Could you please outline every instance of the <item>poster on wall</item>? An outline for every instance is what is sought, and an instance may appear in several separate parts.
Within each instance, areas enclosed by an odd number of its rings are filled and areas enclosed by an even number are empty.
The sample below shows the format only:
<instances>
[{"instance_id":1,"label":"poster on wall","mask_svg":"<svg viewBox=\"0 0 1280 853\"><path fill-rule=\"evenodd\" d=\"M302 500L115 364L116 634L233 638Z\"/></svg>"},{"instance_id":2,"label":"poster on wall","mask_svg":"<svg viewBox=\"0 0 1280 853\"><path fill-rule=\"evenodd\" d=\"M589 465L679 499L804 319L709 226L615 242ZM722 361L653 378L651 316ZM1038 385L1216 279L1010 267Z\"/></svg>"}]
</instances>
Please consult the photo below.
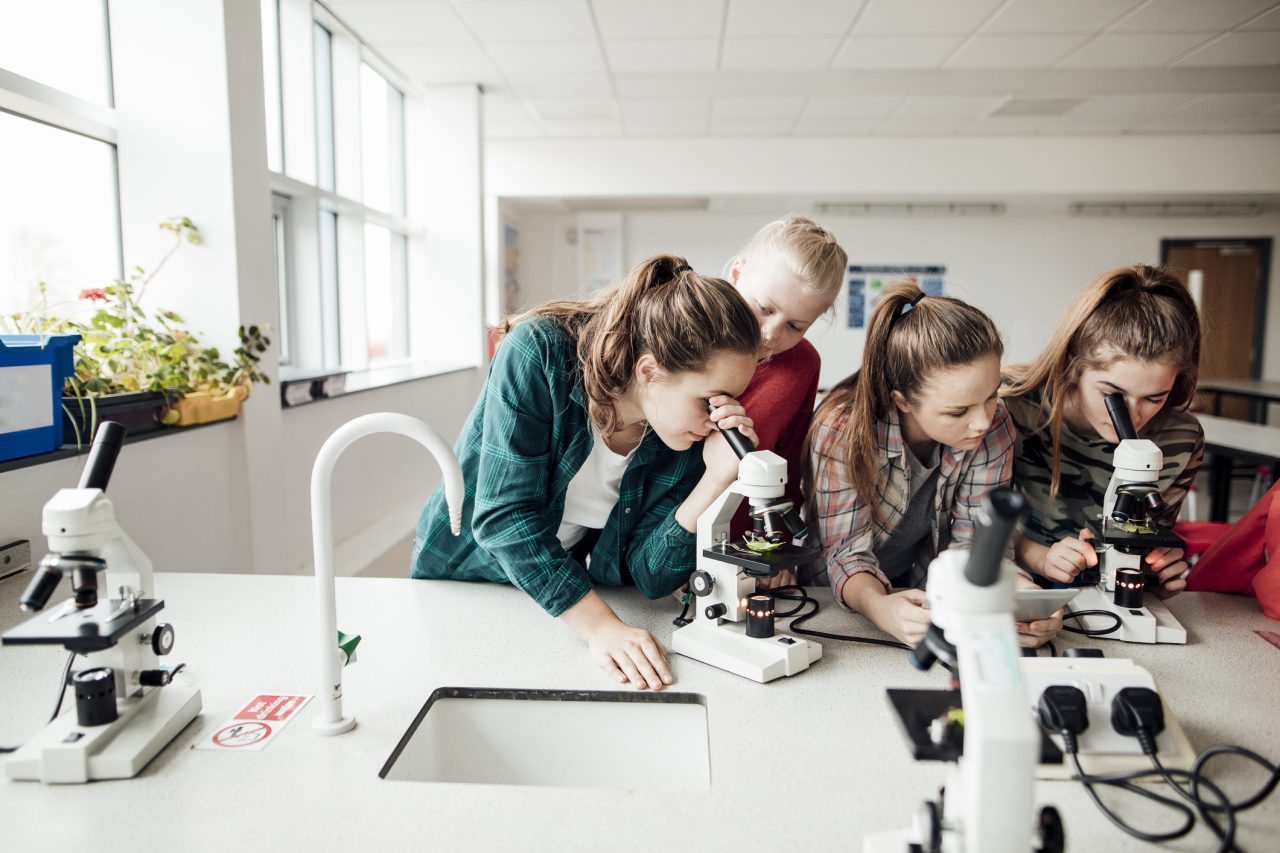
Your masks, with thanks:
<instances>
[{"instance_id":1,"label":"poster on wall","mask_svg":"<svg viewBox=\"0 0 1280 853\"><path fill-rule=\"evenodd\" d=\"M890 285L900 281L913 281L929 296L943 296L946 267L939 265L883 265L877 266L849 265L847 289L848 301L848 328L865 329L866 323L881 295Z\"/></svg>"},{"instance_id":2,"label":"poster on wall","mask_svg":"<svg viewBox=\"0 0 1280 853\"><path fill-rule=\"evenodd\" d=\"M621 281L623 277L623 215L619 213L584 213L577 216L579 282L585 293L597 290Z\"/></svg>"},{"instance_id":3,"label":"poster on wall","mask_svg":"<svg viewBox=\"0 0 1280 853\"><path fill-rule=\"evenodd\" d=\"M518 230L514 225L504 223L502 244L503 248L502 260L503 296L504 314L511 314L519 312L521 305L518 271L519 263Z\"/></svg>"}]
</instances>

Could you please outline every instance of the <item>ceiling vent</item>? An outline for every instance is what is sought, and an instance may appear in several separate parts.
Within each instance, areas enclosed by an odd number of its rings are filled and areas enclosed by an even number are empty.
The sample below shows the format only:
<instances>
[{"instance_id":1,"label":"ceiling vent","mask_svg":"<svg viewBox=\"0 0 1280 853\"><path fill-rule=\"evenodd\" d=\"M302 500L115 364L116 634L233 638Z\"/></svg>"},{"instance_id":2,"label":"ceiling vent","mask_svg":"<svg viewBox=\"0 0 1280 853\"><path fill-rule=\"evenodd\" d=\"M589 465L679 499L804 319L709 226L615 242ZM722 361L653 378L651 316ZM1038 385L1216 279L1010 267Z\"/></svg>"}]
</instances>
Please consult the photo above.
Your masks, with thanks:
<instances>
[{"instance_id":1,"label":"ceiling vent","mask_svg":"<svg viewBox=\"0 0 1280 853\"><path fill-rule=\"evenodd\" d=\"M1008 100L990 114L990 117L1055 117L1064 115L1084 102L1084 99L1072 98L1019 98L1015 97Z\"/></svg>"}]
</instances>

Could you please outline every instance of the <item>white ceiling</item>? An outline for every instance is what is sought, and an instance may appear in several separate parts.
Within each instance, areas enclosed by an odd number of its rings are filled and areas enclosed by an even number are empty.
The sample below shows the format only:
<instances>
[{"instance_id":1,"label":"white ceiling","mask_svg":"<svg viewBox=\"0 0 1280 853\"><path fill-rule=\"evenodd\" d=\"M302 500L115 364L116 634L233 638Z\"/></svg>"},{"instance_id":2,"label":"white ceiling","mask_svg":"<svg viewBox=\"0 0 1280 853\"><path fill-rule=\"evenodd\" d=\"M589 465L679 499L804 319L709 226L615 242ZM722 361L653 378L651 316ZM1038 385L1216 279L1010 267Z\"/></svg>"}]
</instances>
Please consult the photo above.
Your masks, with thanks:
<instances>
[{"instance_id":1,"label":"white ceiling","mask_svg":"<svg viewBox=\"0 0 1280 853\"><path fill-rule=\"evenodd\" d=\"M324 0L325 4L403 75L422 86L470 82L484 86L486 135L489 139L594 137L906 135L1280 133L1280 4L1271 0Z\"/></svg>"}]
</instances>

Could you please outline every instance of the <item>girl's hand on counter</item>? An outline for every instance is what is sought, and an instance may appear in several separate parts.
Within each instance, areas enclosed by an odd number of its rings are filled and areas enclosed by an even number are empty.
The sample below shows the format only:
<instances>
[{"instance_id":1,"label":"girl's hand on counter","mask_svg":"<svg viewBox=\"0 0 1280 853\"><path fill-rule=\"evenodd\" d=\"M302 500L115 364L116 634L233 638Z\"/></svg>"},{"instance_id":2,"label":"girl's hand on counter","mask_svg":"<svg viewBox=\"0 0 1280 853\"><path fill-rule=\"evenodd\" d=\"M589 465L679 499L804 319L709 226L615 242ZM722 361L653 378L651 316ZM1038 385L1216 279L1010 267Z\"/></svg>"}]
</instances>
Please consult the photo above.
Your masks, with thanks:
<instances>
[{"instance_id":1,"label":"girl's hand on counter","mask_svg":"<svg viewBox=\"0 0 1280 853\"><path fill-rule=\"evenodd\" d=\"M561 614L559 618L571 627L588 646L593 659L612 679L621 684L629 683L637 689L660 690L674 681L666 662L666 652L660 643L647 631L629 626L623 623L593 588L580 600Z\"/></svg>"},{"instance_id":2,"label":"girl's hand on counter","mask_svg":"<svg viewBox=\"0 0 1280 853\"><path fill-rule=\"evenodd\" d=\"M871 610L867 614L878 627L894 636L900 641L914 647L922 641L931 623L931 616L925 594L921 589L906 589L872 599Z\"/></svg>"},{"instance_id":3,"label":"girl's hand on counter","mask_svg":"<svg viewBox=\"0 0 1280 853\"><path fill-rule=\"evenodd\" d=\"M639 690L647 689L658 690L674 682L666 661L666 652L662 645L646 630L629 626L616 618L613 623L599 626L588 638L588 646L593 659L615 680L622 685L628 683Z\"/></svg>"}]
</instances>

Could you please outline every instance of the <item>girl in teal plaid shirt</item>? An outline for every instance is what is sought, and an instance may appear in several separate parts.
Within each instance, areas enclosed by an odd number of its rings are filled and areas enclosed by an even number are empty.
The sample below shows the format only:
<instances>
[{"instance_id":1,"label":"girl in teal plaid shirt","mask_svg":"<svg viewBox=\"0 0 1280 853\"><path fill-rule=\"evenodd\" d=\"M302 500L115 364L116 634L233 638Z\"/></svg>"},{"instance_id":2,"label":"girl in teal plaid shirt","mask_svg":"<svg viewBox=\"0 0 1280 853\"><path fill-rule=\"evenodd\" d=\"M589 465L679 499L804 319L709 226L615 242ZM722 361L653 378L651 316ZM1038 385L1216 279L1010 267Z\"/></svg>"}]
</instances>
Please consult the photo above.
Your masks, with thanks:
<instances>
[{"instance_id":1,"label":"girl in teal plaid shirt","mask_svg":"<svg viewBox=\"0 0 1280 853\"><path fill-rule=\"evenodd\" d=\"M761 327L749 307L728 282L695 274L681 257L657 256L638 265L624 282L595 299L553 302L507 321L484 388L456 446L466 485L462 534L451 537L442 491L435 493L420 517L411 568L412 577L510 582L579 634L595 661L618 682L657 690L673 682L662 645L648 631L624 625L593 587L634 583L649 599L669 595L683 585L694 568L696 519L736 477L738 459L716 430L735 426L754 442L752 422L735 398L745 389L756 367Z\"/></svg>"},{"instance_id":2,"label":"girl in teal plaid shirt","mask_svg":"<svg viewBox=\"0 0 1280 853\"><path fill-rule=\"evenodd\" d=\"M993 322L981 311L953 298L928 297L912 282L891 286L881 297L870 318L861 369L837 385L818 408L810 434L809 515L817 527L825 559L825 572L839 604L866 616L880 628L912 646L921 642L931 620L922 588L930 560L945 547L968 547L983 497L997 486L1009 486L1013 473L1014 424L998 399L1002 342ZM1039 646L1056 635L1061 626L1061 612L1051 619L1017 625L1023 646ZM1018 583L1033 588L1031 579L1020 576Z\"/></svg>"}]
</instances>

